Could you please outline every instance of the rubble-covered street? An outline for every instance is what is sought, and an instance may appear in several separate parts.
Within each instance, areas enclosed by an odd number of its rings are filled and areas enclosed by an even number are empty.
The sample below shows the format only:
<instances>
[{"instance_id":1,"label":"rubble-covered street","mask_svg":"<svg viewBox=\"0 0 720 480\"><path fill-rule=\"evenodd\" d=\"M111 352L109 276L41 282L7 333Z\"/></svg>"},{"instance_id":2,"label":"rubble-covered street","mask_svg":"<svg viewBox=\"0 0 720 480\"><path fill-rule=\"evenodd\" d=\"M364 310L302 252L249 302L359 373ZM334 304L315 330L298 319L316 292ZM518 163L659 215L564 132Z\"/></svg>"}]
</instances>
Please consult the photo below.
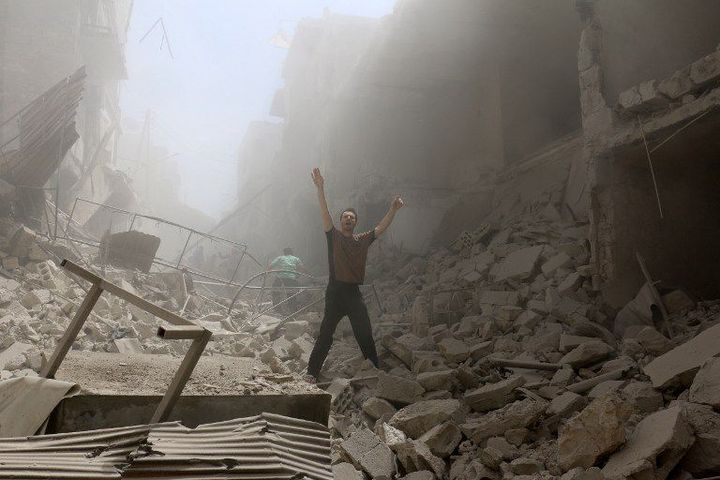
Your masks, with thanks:
<instances>
[{"instance_id":1,"label":"rubble-covered street","mask_svg":"<svg viewBox=\"0 0 720 480\"><path fill-rule=\"evenodd\" d=\"M272 0L265 5L214 0L197 4L121 0L21 1L0 3L0 479L213 478L271 480L720 480L720 195L720 107L720 4L709 0L369 0L361 2Z\"/></svg>"}]
</instances>

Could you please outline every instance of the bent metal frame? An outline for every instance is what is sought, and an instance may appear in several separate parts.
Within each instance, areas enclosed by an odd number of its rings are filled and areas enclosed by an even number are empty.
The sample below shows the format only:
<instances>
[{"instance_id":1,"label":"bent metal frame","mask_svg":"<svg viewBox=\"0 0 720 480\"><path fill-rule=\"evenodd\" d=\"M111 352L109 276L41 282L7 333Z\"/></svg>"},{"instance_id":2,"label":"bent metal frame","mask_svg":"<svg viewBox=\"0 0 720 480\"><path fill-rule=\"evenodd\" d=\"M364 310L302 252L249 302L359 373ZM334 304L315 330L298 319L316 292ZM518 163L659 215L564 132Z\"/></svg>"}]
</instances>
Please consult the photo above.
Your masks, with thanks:
<instances>
[{"instance_id":1,"label":"bent metal frame","mask_svg":"<svg viewBox=\"0 0 720 480\"><path fill-rule=\"evenodd\" d=\"M66 259L61 262L61 266L71 273L91 283L91 287L56 347L49 362L42 368L40 376L47 378L53 378L103 291L107 291L170 324L158 328L157 336L165 340L192 339L192 343L181 363L166 392L155 410L150 423L159 423L167 420L183 389L212 335L210 331L176 314L162 308L118 286Z\"/></svg>"}]
</instances>

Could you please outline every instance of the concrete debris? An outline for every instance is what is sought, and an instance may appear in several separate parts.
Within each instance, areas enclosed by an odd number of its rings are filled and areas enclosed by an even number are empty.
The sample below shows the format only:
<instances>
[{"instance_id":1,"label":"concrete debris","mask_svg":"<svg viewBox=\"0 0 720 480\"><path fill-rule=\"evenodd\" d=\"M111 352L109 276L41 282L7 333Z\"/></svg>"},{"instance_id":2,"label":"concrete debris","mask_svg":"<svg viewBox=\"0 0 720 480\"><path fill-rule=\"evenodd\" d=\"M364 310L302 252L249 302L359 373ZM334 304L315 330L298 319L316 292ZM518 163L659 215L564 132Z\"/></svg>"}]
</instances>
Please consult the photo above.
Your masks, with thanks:
<instances>
[{"instance_id":1,"label":"concrete debris","mask_svg":"<svg viewBox=\"0 0 720 480\"><path fill-rule=\"evenodd\" d=\"M710 358L720 355L720 325L716 325L700 333L693 338L658 357L643 368L644 373L649 376L655 388L665 388L674 383L678 383L684 386L689 386L701 365Z\"/></svg>"},{"instance_id":2,"label":"concrete debris","mask_svg":"<svg viewBox=\"0 0 720 480\"><path fill-rule=\"evenodd\" d=\"M558 464L565 470L577 467L588 468L594 466L596 461L602 456L613 451L624 443L626 439L624 424L631 413L631 407L621 398L613 393L595 400L560 428L558 439Z\"/></svg>"},{"instance_id":3,"label":"concrete debris","mask_svg":"<svg viewBox=\"0 0 720 480\"><path fill-rule=\"evenodd\" d=\"M620 480L630 478L652 478L660 480L664 480L670 473L694 442L694 435L691 427L685 419L681 406L675 406L652 414L643 419L636 427L628 442L621 450L610 457L602 472L608 480Z\"/></svg>"},{"instance_id":4,"label":"concrete debris","mask_svg":"<svg viewBox=\"0 0 720 480\"><path fill-rule=\"evenodd\" d=\"M558 363L570 365L575 368L591 365L606 358L613 351L612 348L601 340L592 340L581 344L569 352L560 359Z\"/></svg>"},{"instance_id":5,"label":"concrete debris","mask_svg":"<svg viewBox=\"0 0 720 480\"><path fill-rule=\"evenodd\" d=\"M373 478L385 476L390 479L396 472L393 452L371 431L367 429L361 429L350 435L349 439L340 443L340 449L347 458L347 460L357 468L365 472Z\"/></svg>"},{"instance_id":6,"label":"concrete debris","mask_svg":"<svg viewBox=\"0 0 720 480\"><path fill-rule=\"evenodd\" d=\"M450 399L445 400L428 400L418 402L403 408L393 415L389 422L389 424L399 429L412 438L417 439L433 427L452 418L456 423L460 423L464 420L465 412L463 407L458 400Z\"/></svg>"},{"instance_id":7,"label":"concrete debris","mask_svg":"<svg viewBox=\"0 0 720 480\"><path fill-rule=\"evenodd\" d=\"M464 397L464 401L474 410L480 412L484 412L500 408L513 401L515 396L514 392L516 388L522 386L525 382L525 378L521 376L515 376L497 383L489 384L474 390L467 392Z\"/></svg>"},{"instance_id":8,"label":"concrete debris","mask_svg":"<svg viewBox=\"0 0 720 480\"><path fill-rule=\"evenodd\" d=\"M720 358L711 358L705 362L697 373L689 390L689 399L691 402L710 405L715 408L720 408Z\"/></svg>"}]
</instances>

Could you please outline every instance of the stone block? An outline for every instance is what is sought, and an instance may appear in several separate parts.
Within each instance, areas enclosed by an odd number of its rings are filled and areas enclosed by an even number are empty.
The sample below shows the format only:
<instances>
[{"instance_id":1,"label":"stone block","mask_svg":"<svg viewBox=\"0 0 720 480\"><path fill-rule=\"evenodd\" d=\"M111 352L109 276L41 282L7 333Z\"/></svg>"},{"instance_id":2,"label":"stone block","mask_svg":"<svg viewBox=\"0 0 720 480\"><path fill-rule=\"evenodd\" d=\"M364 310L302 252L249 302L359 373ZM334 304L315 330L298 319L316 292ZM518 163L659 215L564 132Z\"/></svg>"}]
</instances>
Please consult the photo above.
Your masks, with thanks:
<instances>
[{"instance_id":1,"label":"stone block","mask_svg":"<svg viewBox=\"0 0 720 480\"><path fill-rule=\"evenodd\" d=\"M419 399L421 395L425 392L424 388L417 382L413 380L379 372L378 377L378 383L376 387L376 396L401 405L406 405L411 404Z\"/></svg>"},{"instance_id":2,"label":"stone block","mask_svg":"<svg viewBox=\"0 0 720 480\"><path fill-rule=\"evenodd\" d=\"M546 410L548 403L539 399L533 399L527 398L512 403L500 409L492 411L481 416L470 419L465 423L459 425L464 434L474 442L479 445L488 438L501 435L509 429L526 427L538 420Z\"/></svg>"},{"instance_id":3,"label":"stone block","mask_svg":"<svg viewBox=\"0 0 720 480\"><path fill-rule=\"evenodd\" d=\"M653 355L660 355L668 351L670 347L670 341L654 328L649 326L647 327L643 327L635 336L635 340L649 353Z\"/></svg>"},{"instance_id":4,"label":"stone block","mask_svg":"<svg viewBox=\"0 0 720 480\"><path fill-rule=\"evenodd\" d=\"M694 379L689 391L689 399L691 402L710 405L715 408L720 408L720 358L711 358L703 364Z\"/></svg>"},{"instance_id":5,"label":"stone block","mask_svg":"<svg viewBox=\"0 0 720 480\"><path fill-rule=\"evenodd\" d=\"M544 469L544 465L540 462L534 459L523 457L513 460L510 464L510 469L514 475L530 475L532 476L537 475Z\"/></svg>"},{"instance_id":6,"label":"stone block","mask_svg":"<svg viewBox=\"0 0 720 480\"><path fill-rule=\"evenodd\" d=\"M495 264L490 271L490 275L495 281L516 280L524 280L529 278L533 275L541 254L543 250L543 246L533 246L514 251L499 263Z\"/></svg>"},{"instance_id":7,"label":"stone block","mask_svg":"<svg viewBox=\"0 0 720 480\"><path fill-rule=\"evenodd\" d=\"M453 422L444 422L432 428L421 436L419 440L423 442L429 447L431 452L436 456L444 459L450 457L462 440L462 433L457 425Z\"/></svg>"},{"instance_id":8,"label":"stone block","mask_svg":"<svg viewBox=\"0 0 720 480\"><path fill-rule=\"evenodd\" d=\"M429 448L424 442L413 440L409 440L395 447L395 451L399 461L403 466L406 472L410 473L420 471L431 471L439 478L445 478L447 469L445 462L440 458L432 454Z\"/></svg>"},{"instance_id":9,"label":"stone block","mask_svg":"<svg viewBox=\"0 0 720 480\"><path fill-rule=\"evenodd\" d=\"M454 370L441 370L443 371L424 372L417 375L416 380L426 391L443 390L448 390L451 388L455 375Z\"/></svg>"},{"instance_id":10,"label":"stone block","mask_svg":"<svg viewBox=\"0 0 720 480\"><path fill-rule=\"evenodd\" d=\"M380 438L368 429L360 429L351 434L348 439L340 443L339 447L350 462L357 468L362 470L374 478L375 477L385 476L391 478L396 472L394 456L390 448L380 441Z\"/></svg>"},{"instance_id":11,"label":"stone block","mask_svg":"<svg viewBox=\"0 0 720 480\"><path fill-rule=\"evenodd\" d=\"M11 368L6 368L6 366L17 364L19 358L19 363L18 368L25 363L25 358L24 354L32 349L32 345L18 342L15 342L0 352L0 370L6 369L11 371Z\"/></svg>"},{"instance_id":12,"label":"stone block","mask_svg":"<svg viewBox=\"0 0 720 480\"><path fill-rule=\"evenodd\" d=\"M515 376L508 379L495 383L485 385L477 389L467 392L464 396L464 401L474 410L480 412L484 412L500 408L515 400L515 389L521 386L526 382L523 376Z\"/></svg>"},{"instance_id":13,"label":"stone block","mask_svg":"<svg viewBox=\"0 0 720 480\"><path fill-rule=\"evenodd\" d=\"M683 411L680 405L676 405L670 408L652 414L644 419L637 425L628 442L621 450L611 456L602 471L606 478L610 480L620 480L630 478L642 478L665 479L694 442L693 430L684 417Z\"/></svg>"},{"instance_id":14,"label":"stone block","mask_svg":"<svg viewBox=\"0 0 720 480\"><path fill-rule=\"evenodd\" d=\"M335 479L356 480L365 480L363 473L355 468L351 463L342 462L332 466L333 475Z\"/></svg>"},{"instance_id":15,"label":"stone block","mask_svg":"<svg viewBox=\"0 0 720 480\"><path fill-rule=\"evenodd\" d=\"M384 416L392 416L397 410L394 406L387 401L383 399L375 397L369 397L362 405L363 412L373 419L376 420Z\"/></svg>"},{"instance_id":16,"label":"stone block","mask_svg":"<svg viewBox=\"0 0 720 480\"><path fill-rule=\"evenodd\" d=\"M635 113L645 113L655 111L668 105L668 99L658 91L658 86L656 80L649 80L620 93L618 101L620 108L628 112Z\"/></svg>"},{"instance_id":17,"label":"stone block","mask_svg":"<svg viewBox=\"0 0 720 480\"><path fill-rule=\"evenodd\" d=\"M622 390L622 395L629 404L631 404L636 411L644 413L650 413L656 411L664 406L663 396L660 392L653 388L649 382L640 382L634 381L626 385Z\"/></svg>"},{"instance_id":18,"label":"stone block","mask_svg":"<svg viewBox=\"0 0 720 480\"><path fill-rule=\"evenodd\" d=\"M438 348L445 359L451 363L462 363L470 357L470 347L465 342L452 338L446 338L438 343Z\"/></svg>"},{"instance_id":19,"label":"stone block","mask_svg":"<svg viewBox=\"0 0 720 480\"><path fill-rule=\"evenodd\" d=\"M395 413L388 423L392 426L399 429L412 438L417 439L433 427L451 419L457 423L464 421L465 411L459 401L454 399L449 399L445 400L431 400L421 401L408 406L401 409Z\"/></svg>"},{"instance_id":20,"label":"stone block","mask_svg":"<svg viewBox=\"0 0 720 480\"><path fill-rule=\"evenodd\" d=\"M697 335L693 338L655 359L643 368L644 373L649 376L655 388L665 388L673 384L678 384L689 386L701 365L710 358L720 355L720 325L715 325Z\"/></svg>"},{"instance_id":21,"label":"stone block","mask_svg":"<svg viewBox=\"0 0 720 480\"><path fill-rule=\"evenodd\" d=\"M609 345L598 339L595 339L584 343L575 348L562 357L558 363L571 365L574 368L578 368L591 365L608 357L613 350Z\"/></svg>"},{"instance_id":22,"label":"stone block","mask_svg":"<svg viewBox=\"0 0 720 480\"><path fill-rule=\"evenodd\" d=\"M590 468L601 457L613 451L626 441L624 425L632 410L630 406L618 396L612 394L594 400L577 415L573 417L559 429L558 442L558 465L565 470L577 467Z\"/></svg>"},{"instance_id":23,"label":"stone block","mask_svg":"<svg viewBox=\"0 0 720 480\"><path fill-rule=\"evenodd\" d=\"M663 80L658 84L657 88L660 93L673 100L677 100L690 93L694 90L695 86L691 78L691 66L688 66L677 71L670 77Z\"/></svg>"},{"instance_id":24,"label":"stone block","mask_svg":"<svg viewBox=\"0 0 720 480\"><path fill-rule=\"evenodd\" d=\"M690 68L690 78L697 87L705 87L720 82L720 51L716 51L693 63Z\"/></svg>"},{"instance_id":25,"label":"stone block","mask_svg":"<svg viewBox=\"0 0 720 480\"><path fill-rule=\"evenodd\" d=\"M576 335L562 334L560 338L559 348L561 352L566 353L587 342L594 340L594 337L580 336Z\"/></svg>"},{"instance_id":26,"label":"stone block","mask_svg":"<svg viewBox=\"0 0 720 480\"><path fill-rule=\"evenodd\" d=\"M557 415L564 418L569 416L574 413L583 409L588 401L582 396L569 391L563 393L551 401L546 413L549 415Z\"/></svg>"},{"instance_id":27,"label":"stone block","mask_svg":"<svg viewBox=\"0 0 720 480\"><path fill-rule=\"evenodd\" d=\"M679 402L684 411L686 419L695 432L695 441L681 461L681 467L691 473L697 478L701 478L716 475L720 470L720 432L720 414L716 413L710 406L683 402Z\"/></svg>"}]
</instances>

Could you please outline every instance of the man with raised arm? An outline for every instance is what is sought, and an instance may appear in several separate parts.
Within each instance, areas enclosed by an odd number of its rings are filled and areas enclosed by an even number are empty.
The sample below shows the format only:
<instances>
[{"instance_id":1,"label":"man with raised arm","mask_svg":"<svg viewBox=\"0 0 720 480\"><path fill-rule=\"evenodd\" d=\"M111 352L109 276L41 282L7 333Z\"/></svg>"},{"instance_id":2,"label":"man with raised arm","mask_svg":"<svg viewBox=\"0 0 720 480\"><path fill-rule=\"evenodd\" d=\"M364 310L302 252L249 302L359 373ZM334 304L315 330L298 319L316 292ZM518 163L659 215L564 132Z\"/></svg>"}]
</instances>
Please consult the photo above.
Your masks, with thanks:
<instances>
[{"instance_id":1,"label":"man with raised arm","mask_svg":"<svg viewBox=\"0 0 720 480\"><path fill-rule=\"evenodd\" d=\"M320 331L309 359L308 374L310 381L316 381L332 344L333 334L339 321L347 315L351 323L354 335L365 358L371 360L374 365L378 367L378 360L369 317L359 286L363 283L368 249L374 240L385 232L393 220L396 213L404 204L399 195L394 198L386 215L374 229L360 234L353 234L357 223L357 213L352 207L342 211L340 217L340 229L335 228L327 204L324 191L324 180L318 168L314 168L311 175L313 181L316 186L328 249L329 279L326 291L324 317L320 327Z\"/></svg>"}]
</instances>

